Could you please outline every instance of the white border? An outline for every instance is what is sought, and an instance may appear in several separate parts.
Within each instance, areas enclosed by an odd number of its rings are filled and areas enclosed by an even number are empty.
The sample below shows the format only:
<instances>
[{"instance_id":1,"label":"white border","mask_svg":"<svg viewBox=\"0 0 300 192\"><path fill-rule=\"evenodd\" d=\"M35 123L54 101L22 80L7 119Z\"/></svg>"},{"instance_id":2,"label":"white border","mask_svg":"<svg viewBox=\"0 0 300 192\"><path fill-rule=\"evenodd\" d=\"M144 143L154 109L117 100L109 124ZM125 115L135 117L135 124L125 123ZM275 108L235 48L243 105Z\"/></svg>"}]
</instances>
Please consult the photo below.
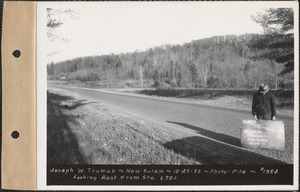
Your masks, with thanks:
<instances>
[{"instance_id":1,"label":"white border","mask_svg":"<svg viewBox=\"0 0 300 192\"><path fill-rule=\"evenodd\" d=\"M46 183L46 166L47 132L47 73L47 69L46 64L43 63L46 57L46 52L45 52L47 45L47 41L40 41L43 40L47 40L47 12L46 10L47 4L42 4L39 2L37 2L37 190L45 189Z\"/></svg>"},{"instance_id":2,"label":"white border","mask_svg":"<svg viewBox=\"0 0 300 192\"><path fill-rule=\"evenodd\" d=\"M91 5L95 3L116 3L120 4L129 3L154 3L158 4L162 2L37 2L37 107L37 184L37 189L40 190L221 190L225 191L232 190L294 190L298 189L299 167L299 156L298 152L299 140L298 136L299 134L299 121L298 117L299 111L299 48L299 43L298 8L298 1L276 2L277 1L264 2L255 2L250 2L163 2L164 4L181 3L187 3L192 4L196 3L217 4L221 6L228 4L237 6L241 4L255 4L258 6L269 8L274 7L292 7L294 10L295 58L295 77L294 82L295 86L294 88L295 92L294 107L294 185L270 185L266 186L260 185L247 185L240 186L236 185L216 186L207 186L203 185L195 186L116 186L46 186L46 169L47 171L46 162L47 134L46 129L47 113L46 102L47 79L46 64L43 63L46 59L47 41L46 30L47 15L46 8L49 6L68 7L69 4L87 4Z\"/></svg>"}]
</instances>

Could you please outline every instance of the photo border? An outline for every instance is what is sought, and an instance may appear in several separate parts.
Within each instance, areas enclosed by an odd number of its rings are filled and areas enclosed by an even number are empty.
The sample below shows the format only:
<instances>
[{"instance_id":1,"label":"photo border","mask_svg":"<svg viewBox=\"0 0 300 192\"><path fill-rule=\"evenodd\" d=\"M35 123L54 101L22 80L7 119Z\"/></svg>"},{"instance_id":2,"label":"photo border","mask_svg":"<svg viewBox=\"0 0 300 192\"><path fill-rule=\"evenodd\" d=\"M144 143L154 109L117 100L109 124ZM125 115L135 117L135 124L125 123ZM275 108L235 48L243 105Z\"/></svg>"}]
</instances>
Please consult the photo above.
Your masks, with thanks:
<instances>
[{"instance_id":1,"label":"photo border","mask_svg":"<svg viewBox=\"0 0 300 192\"><path fill-rule=\"evenodd\" d=\"M37 184L38 190L226 190L293 190L298 189L299 169L298 159L299 145L299 129L298 131L299 123L299 119L297 118L299 114L299 38L298 20L299 22L298 13L298 3L290 1L288 2L276 2L276 5L273 0L272 2L192 2L195 3L218 3L219 5L233 3L231 4L248 3L255 3L259 6L272 7L293 7L294 11L294 35L295 46L294 50L295 56L295 61L294 92L294 159L294 180L293 178L294 185L235 185L221 185L216 186L212 185L182 186L151 186L135 186L122 185L104 186L47 186L46 182L47 178L46 174L47 167L46 163L47 133L46 129L47 125L46 122L47 108L46 103L47 97L46 95L47 91L47 78L46 65L41 65L45 59L46 56L44 51L47 46L45 42L41 41L47 39L46 35L46 8L50 5L56 5L60 7L66 7L70 4L80 4L84 3L88 4L97 3L127 3L125 2L37 2L37 91L37 136L37 154L38 158L37 171L38 177ZM178 3L176 2L164 2L167 3ZM157 2L147 2L150 3L159 3ZM142 2L133 2L137 4ZM45 17L41 17L43 14Z\"/></svg>"}]
</instances>

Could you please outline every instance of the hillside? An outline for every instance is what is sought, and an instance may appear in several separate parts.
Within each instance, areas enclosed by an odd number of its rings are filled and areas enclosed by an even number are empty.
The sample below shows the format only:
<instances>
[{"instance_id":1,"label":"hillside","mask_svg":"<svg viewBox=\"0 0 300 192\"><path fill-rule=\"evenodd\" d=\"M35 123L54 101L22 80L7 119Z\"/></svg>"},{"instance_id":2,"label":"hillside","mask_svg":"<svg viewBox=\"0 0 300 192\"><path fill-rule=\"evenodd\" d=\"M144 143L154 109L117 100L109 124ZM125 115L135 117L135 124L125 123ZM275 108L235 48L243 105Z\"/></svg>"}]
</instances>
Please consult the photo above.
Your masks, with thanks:
<instances>
[{"instance_id":1,"label":"hillside","mask_svg":"<svg viewBox=\"0 0 300 192\"><path fill-rule=\"evenodd\" d=\"M96 56L82 57L57 63L47 64L48 78L54 80L78 80L84 82L93 81L101 87L113 87L121 81L124 87L173 87L196 88L208 87L209 88L217 88L256 89L261 82L266 82L273 88L293 88L293 80L294 76L293 72L288 74L279 76L279 72L283 70L284 65L280 64L268 59L264 60L254 60L253 57L259 52L249 49L249 42L259 38L261 35L254 34L218 36L197 40L181 45L165 45L152 48L143 52L137 51L133 53L115 54Z\"/></svg>"}]
</instances>

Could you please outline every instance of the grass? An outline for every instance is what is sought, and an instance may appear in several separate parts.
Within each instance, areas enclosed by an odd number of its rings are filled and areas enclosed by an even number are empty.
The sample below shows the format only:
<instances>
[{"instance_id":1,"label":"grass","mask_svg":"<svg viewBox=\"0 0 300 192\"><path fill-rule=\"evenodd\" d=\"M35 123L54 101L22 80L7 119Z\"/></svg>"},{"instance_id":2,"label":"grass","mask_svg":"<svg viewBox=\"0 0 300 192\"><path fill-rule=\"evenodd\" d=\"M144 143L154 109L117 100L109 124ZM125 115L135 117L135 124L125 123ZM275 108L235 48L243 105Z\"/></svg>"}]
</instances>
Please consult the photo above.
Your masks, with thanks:
<instances>
[{"instance_id":1,"label":"grass","mask_svg":"<svg viewBox=\"0 0 300 192\"><path fill-rule=\"evenodd\" d=\"M85 82L77 80L48 80L48 82L51 82L56 84L72 86L76 87L95 88L93 89L104 88L140 88L141 85L139 80L117 80L109 79L111 80L93 81L87 81ZM150 80L145 80L144 83L144 87L151 87L151 86L153 82Z\"/></svg>"},{"instance_id":2,"label":"grass","mask_svg":"<svg viewBox=\"0 0 300 192\"><path fill-rule=\"evenodd\" d=\"M192 129L200 133L196 135L191 135L177 132L157 124L139 119L131 115L114 110L107 107L102 104L85 100L79 100L66 95L60 91L51 90L47 95L47 164L103 164L162 165L170 164L174 165L213 164L275 164L283 162L241 148L239 139L217 133L179 122L168 122L168 123L181 126L183 128Z\"/></svg>"},{"instance_id":3,"label":"grass","mask_svg":"<svg viewBox=\"0 0 300 192\"><path fill-rule=\"evenodd\" d=\"M162 132L155 126L139 120L134 120L128 117L113 113L106 107L96 103L89 103L83 100L76 100L73 98L48 92L48 120L47 127L48 163L61 164L200 164L195 160L176 153L171 149L169 149L162 144L173 140L172 134Z\"/></svg>"}]
</instances>

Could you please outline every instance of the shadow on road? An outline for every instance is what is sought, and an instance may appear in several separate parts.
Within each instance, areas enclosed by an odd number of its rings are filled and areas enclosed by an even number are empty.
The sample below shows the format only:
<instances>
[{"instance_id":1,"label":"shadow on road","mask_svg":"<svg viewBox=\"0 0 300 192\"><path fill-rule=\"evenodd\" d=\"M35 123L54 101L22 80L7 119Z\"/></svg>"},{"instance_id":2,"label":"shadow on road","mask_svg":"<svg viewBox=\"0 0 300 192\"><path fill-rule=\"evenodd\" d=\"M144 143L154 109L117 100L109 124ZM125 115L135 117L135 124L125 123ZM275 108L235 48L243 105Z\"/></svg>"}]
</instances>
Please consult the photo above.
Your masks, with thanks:
<instances>
[{"instance_id":1,"label":"shadow on road","mask_svg":"<svg viewBox=\"0 0 300 192\"><path fill-rule=\"evenodd\" d=\"M187 157L192 158L196 160L202 164L286 164L286 163L278 160L267 157L251 152L232 146L225 144L203 137L193 136L194 137L189 137L182 139L172 141L164 144L165 147L172 150L177 153Z\"/></svg>"},{"instance_id":2,"label":"shadow on road","mask_svg":"<svg viewBox=\"0 0 300 192\"><path fill-rule=\"evenodd\" d=\"M198 127L189 124L178 122L170 121L166 121L166 122L182 126L196 131L200 134L207 137L223 142L229 144L237 146L241 146L241 144L240 139L238 139L234 137L220 133L218 133L211 131Z\"/></svg>"},{"instance_id":3,"label":"shadow on road","mask_svg":"<svg viewBox=\"0 0 300 192\"><path fill-rule=\"evenodd\" d=\"M79 148L78 144L78 140L72 132L70 125L70 123L76 125L78 124L77 120L78 116L68 114L68 111L75 109L80 106L85 105L84 100L73 102L74 98L67 96L63 96L47 92L47 164L85 164L86 162Z\"/></svg>"}]
</instances>

